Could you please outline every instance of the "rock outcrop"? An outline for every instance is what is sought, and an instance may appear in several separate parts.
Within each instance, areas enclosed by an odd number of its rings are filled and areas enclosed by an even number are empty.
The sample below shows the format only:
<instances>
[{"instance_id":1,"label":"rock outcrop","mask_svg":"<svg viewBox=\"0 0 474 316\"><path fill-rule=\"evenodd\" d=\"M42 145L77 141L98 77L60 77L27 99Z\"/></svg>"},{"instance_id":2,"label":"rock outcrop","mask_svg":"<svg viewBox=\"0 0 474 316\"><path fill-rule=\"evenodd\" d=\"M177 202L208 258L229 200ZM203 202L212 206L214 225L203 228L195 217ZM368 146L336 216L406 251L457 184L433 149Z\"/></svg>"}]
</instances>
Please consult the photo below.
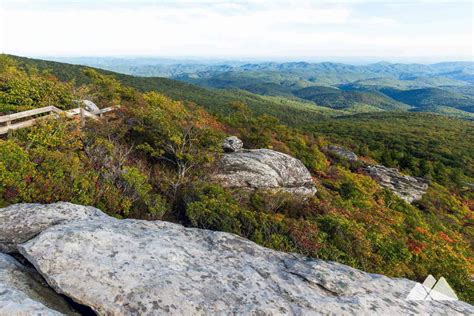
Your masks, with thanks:
<instances>
[{"instance_id":1,"label":"rock outcrop","mask_svg":"<svg viewBox=\"0 0 474 316\"><path fill-rule=\"evenodd\" d=\"M75 205L70 203L57 203L49 205L31 204L19 204L0 209L0 252L5 252L7 253L16 252L16 245L30 239L42 231L49 227L63 222L79 220L84 220L107 216L98 209L91 207Z\"/></svg>"},{"instance_id":2,"label":"rock outcrop","mask_svg":"<svg viewBox=\"0 0 474 316\"><path fill-rule=\"evenodd\" d=\"M224 314L372 314L385 315L428 314L474 314L474 306L458 301L410 301L405 298L417 283L404 279L394 279L357 270L341 264L308 258L298 255L270 250L232 234L184 227L180 225L160 221L120 220L105 216L97 216L89 220L80 219L61 222L44 230L30 240L16 246L25 258L35 266L52 288L91 308L101 315ZM22 229L13 215L2 219L9 225L10 220L21 231L31 225L38 226L34 222L26 223ZM16 205L18 213L27 212L29 208L24 205ZM83 207L77 205L77 212L82 215ZM71 205L68 212L74 213L76 209Z\"/></svg>"},{"instance_id":3,"label":"rock outcrop","mask_svg":"<svg viewBox=\"0 0 474 316\"><path fill-rule=\"evenodd\" d=\"M66 301L43 282L41 277L37 272L22 265L12 257L5 254L0 253L0 315L10 316L13 315L38 315L51 316L67 314L70 315L80 315L68 307Z\"/></svg>"},{"instance_id":4,"label":"rock outcrop","mask_svg":"<svg viewBox=\"0 0 474 316\"><path fill-rule=\"evenodd\" d=\"M358 156L353 152L345 148L338 146L334 145L331 145L324 147L323 150L341 157L350 161L356 161L358 160Z\"/></svg>"},{"instance_id":5,"label":"rock outcrop","mask_svg":"<svg viewBox=\"0 0 474 316\"><path fill-rule=\"evenodd\" d=\"M222 144L222 148L224 151L225 152L235 152L241 150L243 147L243 143L240 139L235 136L230 136L225 139Z\"/></svg>"},{"instance_id":6,"label":"rock outcrop","mask_svg":"<svg viewBox=\"0 0 474 316\"><path fill-rule=\"evenodd\" d=\"M393 192L398 196L407 202L411 203L422 198L423 194L425 194L428 188L428 184L424 179L401 174L396 168L390 168L380 165L366 165L363 169L367 174L373 178L383 187L387 188ZM327 152L341 157L350 161L358 161L359 159L355 153L337 145L330 145L322 149Z\"/></svg>"},{"instance_id":7,"label":"rock outcrop","mask_svg":"<svg viewBox=\"0 0 474 316\"><path fill-rule=\"evenodd\" d=\"M380 165L376 165L374 166L368 166L363 169L382 186L389 189L402 199L409 203L421 199L428 189L428 185L424 179L401 174L396 168L390 168Z\"/></svg>"},{"instance_id":8,"label":"rock outcrop","mask_svg":"<svg viewBox=\"0 0 474 316\"><path fill-rule=\"evenodd\" d=\"M301 161L286 154L268 149L242 149L242 142L237 137L233 136L226 139L223 143L223 148L226 152L219 163L213 178L222 185L229 188L238 188L252 190L260 189L272 191L282 191L300 195L314 195L316 189L310 173Z\"/></svg>"},{"instance_id":9,"label":"rock outcrop","mask_svg":"<svg viewBox=\"0 0 474 316\"><path fill-rule=\"evenodd\" d=\"M84 105L86 110L92 113L96 113L100 111L99 107L93 102L89 100L82 100L82 102Z\"/></svg>"}]
</instances>

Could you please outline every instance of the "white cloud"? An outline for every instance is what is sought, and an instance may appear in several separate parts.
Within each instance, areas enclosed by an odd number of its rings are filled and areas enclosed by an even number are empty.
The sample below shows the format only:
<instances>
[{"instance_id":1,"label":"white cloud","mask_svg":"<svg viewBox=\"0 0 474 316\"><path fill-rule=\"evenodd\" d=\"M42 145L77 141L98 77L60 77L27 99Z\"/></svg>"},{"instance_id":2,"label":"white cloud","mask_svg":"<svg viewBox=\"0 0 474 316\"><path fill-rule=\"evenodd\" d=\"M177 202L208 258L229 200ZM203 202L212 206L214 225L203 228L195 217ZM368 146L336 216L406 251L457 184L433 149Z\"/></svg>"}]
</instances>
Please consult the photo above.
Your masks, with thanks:
<instances>
[{"instance_id":1,"label":"white cloud","mask_svg":"<svg viewBox=\"0 0 474 316\"><path fill-rule=\"evenodd\" d=\"M322 54L338 56L369 55L393 56L398 54L423 55L427 52L444 55L470 54L472 46L470 29L453 35L449 32L432 34L420 34L415 38L404 30L393 16L361 15L356 13L352 5L316 4L312 1L273 2L265 1L235 2L189 1L157 2L144 1L132 6L119 5L129 1L116 1L109 3L69 6L60 1L61 5L53 6L49 3L29 5L14 5L9 1L0 12L0 51L24 55L144 55L177 56L286 56L290 57Z\"/></svg>"}]
</instances>

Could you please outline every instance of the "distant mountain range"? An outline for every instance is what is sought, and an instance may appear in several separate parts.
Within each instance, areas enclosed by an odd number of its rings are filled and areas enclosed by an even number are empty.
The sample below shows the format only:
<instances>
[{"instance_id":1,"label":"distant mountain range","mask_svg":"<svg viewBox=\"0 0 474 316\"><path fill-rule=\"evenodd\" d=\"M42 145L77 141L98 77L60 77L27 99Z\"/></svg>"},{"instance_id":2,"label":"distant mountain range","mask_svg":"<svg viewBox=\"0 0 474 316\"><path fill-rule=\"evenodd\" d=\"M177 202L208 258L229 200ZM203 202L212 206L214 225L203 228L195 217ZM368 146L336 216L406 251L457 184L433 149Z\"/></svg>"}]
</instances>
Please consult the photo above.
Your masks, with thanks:
<instances>
[{"instance_id":1,"label":"distant mountain range","mask_svg":"<svg viewBox=\"0 0 474 316\"><path fill-rule=\"evenodd\" d=\"M100 58L88 57L64 58L50 58L54 61L85 65L137 76L147 76L151 77L158 76L166 77L201 78L229 72L262 72L269 73L273 72L297 74L301 75L302 79L312 81L321 76L327 76L333 79L340 78L341 81L353 81L357 76L361 79L386 78L396 79L404 81L414 81L426 78L435 78L442 79L434 83L427 83L423 85L438 85L448 78L454 81L444 81L450 85L461 85L465 82L474 84L474 62L445 62L427 65L423 64L408 64L381 62L365 65L352 65L339 63L325 62L320 63L294 62L278 63L274 62L252 63L245 63L238 61L212 62L180 61L158 58Z\"/></svg>"},{"instance_id":2,"label":"distant mountain range","mask_svg":"<svg viewBox=\"0 0 474 316\"><path fill-rule=\"evenodd\" d=\"M278 63L274 62L252 63L233 62L217 63L208 61L201 63L186 61L179 63L173 60L148 58L61 58L60 61L86 65L135 76L148 77L164 77L207 88L224 89L232 93L246 94L242 91L266 97L277 97L286 102L309 102L316 106L345 111L349 113L387 111L399 111L430 112L474 120L474 62L447 62L432 64L408 64L381 62L365 65L355 65L327 62L318 63L296 62Z\"/></svg>"}]
</instances>

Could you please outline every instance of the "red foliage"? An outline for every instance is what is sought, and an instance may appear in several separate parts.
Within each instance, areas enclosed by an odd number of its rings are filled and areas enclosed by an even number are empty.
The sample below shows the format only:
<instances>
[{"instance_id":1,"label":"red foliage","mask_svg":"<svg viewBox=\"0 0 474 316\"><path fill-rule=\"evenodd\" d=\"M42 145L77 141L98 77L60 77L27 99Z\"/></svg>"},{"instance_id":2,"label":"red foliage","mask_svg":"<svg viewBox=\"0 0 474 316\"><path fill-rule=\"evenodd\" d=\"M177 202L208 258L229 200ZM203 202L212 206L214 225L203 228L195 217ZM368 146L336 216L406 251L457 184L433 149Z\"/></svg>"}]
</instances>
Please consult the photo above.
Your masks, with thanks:
<instances>
[{"instance_id":1,"label":"red foliage","mask_svg":"<svg viewBox=\"0 0 474 316\"><path fill-rule=\"evenodd\" d=\"M19 193L17 189L13 187L9 186L7 186L3 194L4 199L7 200L11 200L15 199L18 195Z\"/></svg>"},{"instance_id":2,"label":"red foliage","mask_svg":"<svg viewBox=\"0 0 474 316\"><path fill-rule=\"evenodd\" d=\"M305 221L301 221L299 222L295 222L290 225L290 235L297 247L301 249L305 254L309 255L317 253L322 246L322 244L318 242L317 236L319 231L316 225L312 223Z\"/></svg>"},{"instance_id":3,"label":"red foliage","mask_svg":"<svg viewBox=\"0 0 474 316\"><path fill-rule=\"evenodd\" d=\"M416 255L422 252L426 247L427 246L423 243L415 241L416 240L409 239L407 242L407 246L409 250L411 253Z\"/></svg>"}]
</instances>

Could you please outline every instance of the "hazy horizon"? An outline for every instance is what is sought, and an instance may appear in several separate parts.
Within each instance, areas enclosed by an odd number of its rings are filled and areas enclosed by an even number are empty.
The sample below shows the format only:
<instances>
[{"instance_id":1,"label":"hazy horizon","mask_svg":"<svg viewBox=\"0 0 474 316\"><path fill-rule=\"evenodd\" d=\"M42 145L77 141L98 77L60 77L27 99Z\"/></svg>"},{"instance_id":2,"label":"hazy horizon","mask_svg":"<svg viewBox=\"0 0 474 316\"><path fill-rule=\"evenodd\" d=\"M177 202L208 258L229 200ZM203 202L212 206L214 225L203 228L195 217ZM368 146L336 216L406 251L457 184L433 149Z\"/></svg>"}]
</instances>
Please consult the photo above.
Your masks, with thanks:
<instances>
[{"instance_id":1,"label":"hazy horizon","mask_svg":"<svg viewBox=\"0 0 474 316\"><path fill-rule=\"evenodd\" d=\"M440 58L425 56L417 56L401 58L393 57L378 57L374 56L360 57L333 57L329 56L319 57L294 57L288 58L280 57L233 57L219 56L215 57L195 56L184 56L124 55L101 55L97 56L77 55L24 55L21 57L67 62L85 60L94 60L99 61L104 60L125 60L140 60L153 62L159 64L164 63L168 64L179 63L213 64L230 63L264 63L268 62L283 63L301 62L312 63L337 63L353 65L363 65L388 62L386 63L417 64L432 64L448 62L454 63L457 62L469 62L474 63L474 59L468 56L462 57L456 59L448 58Z\"/></svg>"}]
</instances>

